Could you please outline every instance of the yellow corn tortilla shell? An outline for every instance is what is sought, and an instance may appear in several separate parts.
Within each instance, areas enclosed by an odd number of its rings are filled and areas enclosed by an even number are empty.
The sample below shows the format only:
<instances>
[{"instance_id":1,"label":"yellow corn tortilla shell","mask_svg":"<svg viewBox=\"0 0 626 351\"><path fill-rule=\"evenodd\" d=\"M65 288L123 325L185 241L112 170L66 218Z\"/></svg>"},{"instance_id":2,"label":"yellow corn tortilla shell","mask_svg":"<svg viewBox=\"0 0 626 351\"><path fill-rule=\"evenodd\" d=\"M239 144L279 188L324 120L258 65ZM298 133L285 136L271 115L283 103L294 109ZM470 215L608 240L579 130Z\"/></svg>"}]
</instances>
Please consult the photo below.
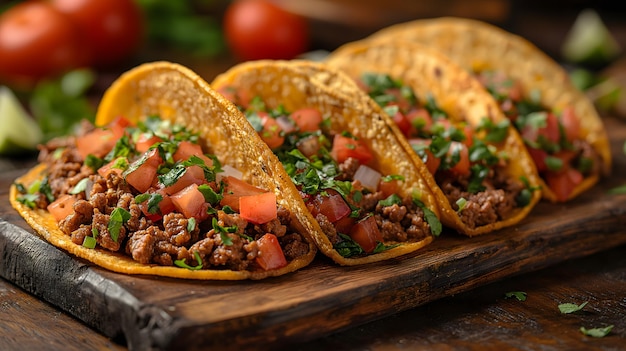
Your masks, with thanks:
<instances>
[{"instance_id":1,"label":"yellow corn tortilla shell","mask_svg":"<svg viewBox=\"0 0 626 351\"><path fill-rule=\"evenodd\" d=\"M96 125L105 125L118 116L124 116L133 121L137 121L149 115L158 115L175 123L182 124L201 135L206 143L203 147L210 153L215 154L222 163L230 165L242 171L244 180L254 185L274 192L277 196L277 202L291 212L293 221L309 245L309 253L290 262L286 266L276 270L261 271L205 270L191 270L184 268L141 264L121 254L99 249L89 249L73 243L66 234L60 231L54 218L45 210L33 210L17 201L18 192L14 185L11 189L10 199L12 205L35 231L52 244L72 254L115 272L130 274L142 274L191 279L214 280L229 280L258 279L285 274L306 266L314 259L317 249L310 235L312 228L302 218L307 219L297 201L302 201L299 195L290 184L290 180L278 160L235 106L210 88L207 82L185 67L167 62L155 62L141 65L125 73L115 81L105 93L97 111ZM15 182L27 184L42 176L46 166L40 164Z\"/></svg>"},{"instance_id":2,"label":"yellow corn tortilla shell","mask_svg":"<svg viewBox=\"0 0 626 351\"><path fill-rule=\"evenodd\" d=\"M382 109L364 94L349 77L320 63L301 61L274 61L264 60L239 64L215 78L211 85L217 90L223 87L245 88L253 96L259 96L269 108L275 108L281 105L288 111L294 111L300 108L309 107L318 109L324 117L330 117L330 129L337 132L348 131L365 143L374 156L376 168L384 175L401 175L405 177L404 187L400 196L409 196L415 191L421 193L421 201L439 217L434 197L423 177L423 170L419 169L407 154L403 140L398 138L397 129L386 122ZM425 246L433 240L432 236L413 242L405 242L394 248L382 252L360 257L345 258L338 253L317 222L307 210L310 221L314 226L313 235L320 251L341 265L356 265L384 260L413 252ZM303 200L299 205L306 209ZM389 241L384 244L395 244Z\"/></svg>"},{"instance_id":3,"label":"yellow corn tortilla shell","mask_svg":"<svg viewBox=\"0 0 626 351\"><path fill-rule=\"evenodd\" d=\"M477 80L462 68L449 60L438 52L413 42L393 41L380 42L358 41L341 46L327 58L326 63L343 71L356 80L364 73L388 74L392 79L400 79L403 83L411 87L419 101L426 101L428 96L432 96L440 108L446 112L451 120L466 122L475 128L479 126L483 118L487 117L496 123L506 119L496 102ZM427 172L429 182L437 199L444 224L464 234L471 236L488 233L494 230L515 224L525 218L542 196L539 191L534 191L528 206L516 209L508 218L489 224L472 228L467 226L453 208L431 174ZM540 180L535 167L518 133L510 125L507 137L502 143L494 144L498 151L504 151L510 158L506 171L510 178L518 179L522 176L526 177L530 186L535 187L539 185ZM419 167L426 168L421 159L417 157Z\"/></svg>"},{"instance_id":4,"label":"yellow corn tortilla shell","mask_svg":"<svg viewBox=\"0 0 626 351\"><path fill-rule=\"evenodd\" d=\"M527 40L497 27L477 20L448 17L431 19L417 20L387 27L372 35L367 39L374 41L391 41L400 39L418 42L438 50L460 65L471 71L493 70L502 72L521 83L526 95L535 90L540 92L541 104L555 110L561 110L568 105L573 107L580 121L582 137L597 151L602 160L601 173L607 176L611 170L611 154L608 138L602 122L591 101L570 82L567 72L551 58ZM587 176L572 192L567 200L572 199L593 186L598 182L600 175ZM543 197L556 203L556 196L542 180Z\"/></svg>"}]
</instances>

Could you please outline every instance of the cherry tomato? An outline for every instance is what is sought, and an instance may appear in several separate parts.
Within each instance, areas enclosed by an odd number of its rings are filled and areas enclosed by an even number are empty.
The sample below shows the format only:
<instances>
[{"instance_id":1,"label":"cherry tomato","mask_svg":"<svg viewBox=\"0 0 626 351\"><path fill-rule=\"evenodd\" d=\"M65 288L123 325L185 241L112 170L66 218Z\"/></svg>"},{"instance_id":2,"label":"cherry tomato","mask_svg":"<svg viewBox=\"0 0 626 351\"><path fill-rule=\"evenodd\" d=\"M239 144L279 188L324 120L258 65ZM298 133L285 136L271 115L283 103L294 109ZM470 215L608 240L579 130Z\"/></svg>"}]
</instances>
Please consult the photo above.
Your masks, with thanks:
<instances>
[{"instance_id":1,"label":"cherry tomato","mask_svg":"<svg viewBox=\"0 0 626 351\"><path fill-rule=\"evenodd\" d=\"M49 4L29 1L17 4L0 15L0 82L19 88L29 88L42 78L55 76L61 74L70 69L82 66L87 62L81 46L82 41L80 32L72 21L64 14L58 11Z\"/></svg>"},{"instance_id":2,"label":"cherry tomato","mask_svg":"<svg viewBox=\"0 0 626 351\"><path fill-rule=\"evenodd\" d=\"M84 35L84 46L90 54L91 62L96 66L105 66L117 63L131 54L139 45L143 37L143 20L141 10L134 0L50 0L51 5L61 12L67 15L79 28Z\"/></svg>"},{"instance_id":3,"label":"cherry tomato","mask_svg":"<svg viewBox=\"0 0 626 351\"><path fill-rule=\"evenodd\" d=\"M224 32L226 40L231 50L236 57L242 60L275 59L291 59L307 50L309 42L308 24L304 18L286 11L267 0L235 0L227 9L224 16Z\"/></svg>"}]
</instances>

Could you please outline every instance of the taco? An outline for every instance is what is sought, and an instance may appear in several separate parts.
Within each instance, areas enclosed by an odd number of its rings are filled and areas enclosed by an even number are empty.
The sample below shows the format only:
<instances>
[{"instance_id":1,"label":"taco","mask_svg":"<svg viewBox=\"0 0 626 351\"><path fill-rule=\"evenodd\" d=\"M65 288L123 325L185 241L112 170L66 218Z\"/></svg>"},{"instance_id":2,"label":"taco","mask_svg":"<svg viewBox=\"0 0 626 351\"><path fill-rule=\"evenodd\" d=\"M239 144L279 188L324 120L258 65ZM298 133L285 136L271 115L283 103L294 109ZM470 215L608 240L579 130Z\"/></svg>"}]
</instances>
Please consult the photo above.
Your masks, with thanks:
<instances>
[{"instance_id":1,"label":"taco","mask_svg":"<svg viewBox=\"0 0 626 351\"><path fill-rule=\"evenodd\" d=\"M302 197L302 206L307 209L315 228L313 235L320 251L341 265L355 265L384 260L418 250L431 242L442 231L433 195L423 178L422 172L411 159L392 128L386 123L383 110L361 92L348 76L317 63L302 61L257 61L240 64L217 76L211 85L230 99L244 112L250 123L279 158Z\"/></svg>"},{"instance_id":2,"label":"taco","mask_svg":"<svg viewBox=\"0 0 626 351\"><path fill-rule=\"evenodd\" d=\"M51 244L112 271L129 274L144 274L179 278L228 280L257 279L289 273L305 266L313 260L317 250L299 206L292 205L301 199L289 184L290 180L273 154L262 142L239 111L193 72L177 64L158 62L142 65L122 74L105 93L97 111L96 126L86 121L77 135L52 140L40 148L40 164L13 183L10 199L13 206L37 232Z\"/></svg>"},{"instance_id":3,"label":"taco","mask_svg":"<svg viewBox=\"0 0 626 351\"><path fill-rule=\"evenodd\" d=\"M541 176L544 198L553 202L570 200L596 184L601 176L609 173L611 169L611 154L607 135L602 122L591 101L570 82L567 72L548 56L527 40L489 24L474 20L455 18L437 18L439 19L418 20L388 27L371 36L371 40L393 41L400 39L422 43L438 50L477 76L489 92L497 99L501 108L520 132Z\"/></svg>"},{"instance_id":4,"label":"taco","mask_svg":"<svg viewBox=\"0 0 626 351\"><path fill-rule=\"evenodd\" d=\"M517 134L492 98L472 76L437 52L411 42L378 42L360 41L346 44L328 56L326 63L343 71L356 80L361 88L384 109L410 146L410 152L416 154L428 170L429 179L441 210L443 224L469 236L487 233L520 222L541 198L538 188L539 180L530 158Z\"/></svg>"}]
</instances>

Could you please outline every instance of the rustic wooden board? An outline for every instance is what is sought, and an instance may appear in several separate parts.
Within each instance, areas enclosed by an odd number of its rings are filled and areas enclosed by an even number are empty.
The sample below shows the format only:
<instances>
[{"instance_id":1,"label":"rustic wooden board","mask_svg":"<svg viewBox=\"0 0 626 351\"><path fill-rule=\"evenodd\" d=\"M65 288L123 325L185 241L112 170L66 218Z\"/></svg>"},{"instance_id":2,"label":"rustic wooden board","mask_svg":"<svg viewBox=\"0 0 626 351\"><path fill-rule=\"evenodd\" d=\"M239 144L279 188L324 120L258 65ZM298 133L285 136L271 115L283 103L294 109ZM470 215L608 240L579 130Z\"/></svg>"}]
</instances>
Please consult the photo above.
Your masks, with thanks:
<instances>
[{"instance_id":1,"label":"rustic wooden board","mask_svg":"<svg viewBox=\"0 0 626 351\"><path fill-rule=\"evenodd\" d=\"M321 256L309 267L289 275L255 282L203 282L116 274L99 268L56 249L37 237L8 203L8 187L13 179L23 173L23 169L1 172L0 182L0 275L31 293L59 307L115 340L125 340L131 349L200 349L204 348L237 349L262 345L268 347L311 339L373 320L510 276L539 269L573 258L584 256L626 243L626 196L606 194L610 188L626 183L626 161L622 149L626 128L621 121L607 120L615 158L614 175L571 203L555 204L541 203L523 224L471 239L448 232L422 251L385 262L358 267L339 267Z\"/></svg>"}]
</instances>

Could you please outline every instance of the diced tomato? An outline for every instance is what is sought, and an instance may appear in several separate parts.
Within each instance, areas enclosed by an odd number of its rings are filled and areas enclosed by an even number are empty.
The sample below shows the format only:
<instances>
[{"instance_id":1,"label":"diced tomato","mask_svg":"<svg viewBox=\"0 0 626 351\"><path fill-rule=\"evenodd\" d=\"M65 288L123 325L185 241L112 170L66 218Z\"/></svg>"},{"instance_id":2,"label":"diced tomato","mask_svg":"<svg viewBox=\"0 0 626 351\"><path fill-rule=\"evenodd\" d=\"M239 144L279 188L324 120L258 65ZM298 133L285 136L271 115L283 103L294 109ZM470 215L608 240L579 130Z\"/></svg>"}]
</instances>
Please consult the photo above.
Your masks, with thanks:
<instances>
[{"instance_id":1,"label":"diced tomato","mask_svg":"<svg viewBox=\"0 0 626 351\"><path fill-rule=\"evenodd\" d=\"M169 186L163 188L166 194L171 195L192 184L200 185L206 182L203 169L198 166L194 165L186 168L185 173L173 184Z\"/></svg>"},{"instance_id":2,"label":"diced tomato","mask_svg":"<svg viewBox=\"0 0 626 351\"><path fill-rule=\"evenodd\" d=\"M243 107L245 110L249 106L252 99L252 94L247 90L242 88L238 89L234 87L230 86L225 86L217 89L219 93L225 97L228 100L234 103L235 105Z\"/></svg>"},{"instance_id":3,"label":"diced tomato","mask_svg":"<svg viewBox=\"0 0 626 351\"><path fill-rule=\"evenodd\" d=\"M240 179L236 178L232 176L227 176L223 178L225 185L223 193L223 197L219 204L222 206L230 206L234 210L238 212L240 210L239 205L239 198L243 196L257 195L268 192L266 190L256 187Z\"/></svg>"},{"instance_id":4,"label":"diced tomato","mask_svg":"<svg viewBox=\"0 0 626 351\"><path fill-rule=\"evenodd\" d=\"M302 108L297 110L291 114L291 117L298 127L301 132L312 132L320 129L320 125L323 119L321 113L318 109L312 108Z\"/></svg>"},{"instance_id":5,"label":"diced tomato","mask_svg":"<svg viewBox=\"0 0 626 351\"><path fill-rule=\"evenodd\" d=\"M144 162L141 164L134 170L126 175L126 182L142 193L147 191L156 180L157 170L158 166L162 163L162 159L159 154L157 149L151 149L148 153ZM130 168L135 167L132 164ZM141 160L135 161L140 163Z\"/></svg>"},{"instance_id":6,"label":"diced tomato","mask_svg":"<svg viewBox=\"0 0 626 351\"><path fill-rule=\"evenodd\" d=\"M418 146L416 147L422 151L417 152L420 157L426 166L429 172L433 175L437 172L441 162L441 159L435 157L428 147L432 140L428 139L410 139L409 142L412 146Z\"/></svg>"},{"instance_id":7,"label":"diced tomato","mask_svg":"<svg viewBox=\"0 0 626 351\"><path fill-rule=\"evenodd\" d=\"M125 131L125 129L133 125L128 119L123 116L118 116L106 126L112 131L114 135L116 140L120 138L124 135Z\"/></svg>"},{"instance_id":8,"label":"diced tomato","mask_svg":"<svg viewBox=\"0 0 626 351\"><path fill-rule=\"evenodd\" d=\"M432 118L429 112L424 108L416 108L411 110L407 113L406 117L409 121L412 127L416 128L418 130L429 131L433 123Z\"/></svg>"},{"instance_id":9,"label":"diced tomato","mask_svg":"<svg viewBox=\"0 0 626 351\"><path fill-rule=\"evenodd\" d=\"M352 217L348 216L346 216L337 221L333 223L337 232L339 233L346 234L350 233L351 230L355 223L356 223L356 219Z\"/></svg>"},{"instance_id":10,"label":"diced tomato","mask_svg":"<svg viewBox=\"0 0 626 351\"><path fill-rule=\"evenodd\" d=\"M275 119L265 112L259 112L257 113L261 120L264 129L259 132L259 135L264 142L272 149L278 148L283 144L284 140L283 131L281 127Z\"/></svg>"},{"instance_id":11,"label":"diced tomato","mask_svg":"<svg viewBox=\"0 0 626 351\"><path fill-rule=\"evenodd\" d=\"M464 136L465 134L465 139L461 142L469 148L473 145L473 142L474 130L472 126L468 124L465 124L463 128Z\"/></svg>"},{"instance_id":12,"label":"diced tomato","mask_svg":"<svg viewBox=\"0 0 626 351\"><path fill-rule=\"evenodd\" d=\"M155 135L148 133L141 133L135 143L135 148L138 152L143 153L149 150L150 147L155 144L159 142L164 141L161 138Z\"/></svg>"},{"instance_id":13,"label":"diced tomato","mask_svg":"<svg viewBox=\"0 0 626 351\"><path fill-rule=\"evenodd\" d=\"M405 136L408 137L414 134L415 130L408 117L399 110L392 116L391 117L394 122Z\"/></svg>"},{"instance_id":14,"label":"diced tomato","mask_svg":"<svg viewBox=\"0 0 626 351\"><path fill-rule=\"evenodd\" d=\"M580 131L581 129L580 122L575 112L573 107L566 107L563 111L560 117L560 123L562 124L565 131L566 139L571 142L580 138Z\"/></svg>"},{"instance_id":15,"label":"diced tomato","mask_svg":"<svg viewBox=\"0 0 626 351\"><path fill-rule=\"evenodd\" d=\"M327 217L330 222L333 223L349 215L351 211L349 206L340 194L336 191L332 189L326 189L325 191L327 195L318 194L310 201L313 206L312 215L315 216L320 213Z\"/></svg>"},{"instance_id":16,"label":"diced tomato","mask_svg":"<svg viewBox=\"0 0 626 351\"><path fill-rule=\"evenodd\" d=\"M276 196L272 191L260 194L239 197L240 216L250 222L257 224L266 223L278 217L277 216Z\"/></svg>"},{"instance_id":17,"label":"diced tomato","mask_svg":"<svg viewBox=\"0 0 626 351\"><path fill-rule=\"evenodd\" d=\"M177 211L183 214L187 218L193 217L200 221L202 221L208 217L207 208L208 210L209 205L205 200L204 196L198 189L198 184L192 184L169 197Z\"/></svg>"},{"instance_id":18,"label":"diced tomato","mask_svg":"<svg viewBox=\"0 0 626 351\"><path fill-rule=\"evenodd\" d=\"M375 249L379 242L383 242L383 238L378 228L374 216L369 216L355 224L349 234L349 235L354 241L360 245L363 250L367 253L371 252Z\"/></svg>"},{"instance_id":19,"label":"diced tomato","mask_svg":"<svg viewBox=\"0 0 626 351\"><path fill-rule=\"evenodd\" d=\"M397 194L399 191L401 187L401 181L396 179L385 181L382 178L378 186L378 190L382 192L385 198L393 194Z\"/></svg>"},{"instance_id":20,"label":"diced tomato","mask_svg":"<svg viewBox=\"0 0 626 351\"><path fill-rule=\"evenodd\" d=\"M189 141L181 141L178 146L177 151L172 156L175 162L188 160L192 156L196 156L202 159L207 166L213 166L213 161L209 157L205 156L202 149L200 145L193 143Z\"/></svg>"},{"instance_id":21,"label":"diced tomato","mask_svg":"<svg viewBox=\"0 0 626 351\"><path fill-rule=\"evenodd\" d=\"M123 170L119 168L114 167L118 159L115 159L104 165L97 170L98 174L104 178L107 178L110 173L115 173L119 176L121 176L123 172Z\"/></svg>"},{"instance_id":22,"label":"diced tomato","mask_svg":"<svg viewBox=\"0 0 626 351\"><path fill-rule=\"evenodd\" d=\"M558 201L566 201L575 187L582 182L584 178L582 174L577 170L566 165L565 169L558 172L548 172L546 175L546 182L549 187L555 194Z\"/></svg>"},{"instance_id":23,"label":"diced tomato","mask_svg":"<svg viewBox=\"0 0 626 351\"><path fill-rule=\"evenodd\" d=\"M284 254L277 237L273 234L267 233L257 240L257 244L259 249L259 254L256 258L256 261L262 269L267 270L279 269L287 265L287 261Z\"/></svg>"},{"instance_id":24,"label":"diced tomato","mask_svg":"<svg viewBox=\"0 0 626 351\"><path fill-rule=\"evenodd\" d=\"M455 175L460 177L469 176L471 172L470 167L469 152L467 147L462 143L452 141L448 153L446 157L451 159L456 152L459 156L459 161L448 170Z\"/></svg>"},{"instance_id":25,"label":"diced tomato","mask_svg":"<svg viewBox=\"0 0 626 351\"><path fill-rule=\"evenodd\" d=\"M339 163L344 163L349 157L356 158L362 164L368 164L373 158L371 151L361 141L348 136L344 136L340 134L336 134L334 138L331 152L331 156Z\"/></svg>"},{"instance_id":26,"label":"diced tomato","mask_svg":"<svg viewBox=\"0 0 626 351\"><path fill-rule=\"evenodd\" d=\"M485 71L478 74L478 78L483 85L490 88L497 96L504 96L513 101L517 102L521 100L523 91L522 88L521 83L508 77L501 71L496 72L492 71Z\"/></svg>"},{"instance_id":27,"label":"diced tomato","mask_svg":"<svg viewBox=\"0 0 626 351\"><path fill-rule=\"evenodd\" d=\"M533 160L538 172L543 172L547 170L547 166L545 162L545 158L547 157L547 153L543 150L530 147L527 147L527 150Z\"/></svg>"},{"instance_id":28,"label":"diced tomato","mask_svg":"<svg viewBox=\"0 0 626 351\"><path fill-rule=\"evenodd\" d=\"M115 136L114 132L110 129L105 129L97 128L84 135L77 137L76 141L77 149L83 160L90 154L102 158L111 150L112 150L119 138Z\"/></svg>"},{"instance_id":29,"label":"diced tomato","mask_svg":"<svg viewBox=\"0 0 626 351\"><path fill-rule=\"evenodd\" d=\"M148 200L145 201L139 204L139 206L143 213L146 217L153 221L157 221L162 219L163 215L167 214L174 211L176 209L169 195L164 192L163 189L159 189L153 192L161 195L162 198L158 205L159 209L157 213L149 213Z\"/></svg>"},{"instance_id":30,"label":"diced tomato","mask_svg":"<svg viewBox=\"0 0 626 351\"><path fill-rule=\"evenodd\" d=\"M75 197L67 194L61 196L46 207L48 211L55 219L58 222L65 218L74 212L73 207L74 203L78 200Z\"/></svg>"},{"instance_id":31,"label":"diced tomato","mask_svg":"<svg viewBox=\"0 0 626 351\"><path fill-rule=\"evenodd\" d=\"M552 113L546 113L545 126L537 128L531 125L527 125L521 130L521 134L524 139L533 142L537 142L540 135L549 141L554 143L558 143L560 139L559 123L557 117Z\"/></svg>"},{"instance_id":32,"label":"diced tomato","mask_svg":"<svg viewBox=\"0 0 626 351\"><path fill-rule=\"evenodd\" d=\"M393 104L398 106L401 111L405 111L409 109L411 106L411 102L404 96L403 95L400 88L390 88L385 90L385 94L393 96Z\"/></svg>"}]
</instances>

